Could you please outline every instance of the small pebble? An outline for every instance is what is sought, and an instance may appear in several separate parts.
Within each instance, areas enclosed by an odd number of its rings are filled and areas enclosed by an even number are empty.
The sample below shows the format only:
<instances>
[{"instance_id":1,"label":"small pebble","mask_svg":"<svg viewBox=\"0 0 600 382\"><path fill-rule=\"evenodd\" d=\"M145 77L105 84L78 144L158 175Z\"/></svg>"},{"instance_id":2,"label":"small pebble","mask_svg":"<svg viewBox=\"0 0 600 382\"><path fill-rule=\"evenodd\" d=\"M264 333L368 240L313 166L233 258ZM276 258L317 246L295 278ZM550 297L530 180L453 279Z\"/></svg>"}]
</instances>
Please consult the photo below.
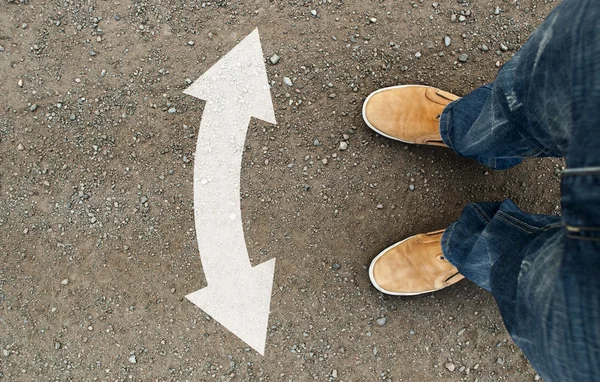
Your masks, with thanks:
<instances>
[{"instance_id":1,"label":"small pebble","mask_svg":"<svg viewBox=\"0 0 600 382\"><path fill-rule=\"evenodd\" d=\"M503 51L507 51L508 49L509 48L505 45L501 43L500 45L500 49Z\"/></svg>"},{"instance_id":2,"label":"small pebble","mask_svg":"<svg viewBox=\"0 0 600 382\"><path fill-rule=\"evenodd\" d=\"M415 57L418 59L421 58L422 54L420 52L416 52L418 53L415 53Z\"/></svg>"},{"instance_id":3,"label":"small pebble","mask_svg":"<svg viewBox=\"0 0 600 382\"><path fill-rule=\"evenodd\" d=\"M460 23L461 22L465 22L466 21L466 17L462 15L460 15L458 19Z\"/></svg>"},{"instance_id":4,"label":"small pebble","mask_svg":"<svg viewBox=\"0 0 600 382\"><path fill-rule=\"evenodd\" d=\"M19 87L22 87L23 85L23 80L21 79L19 79L18 84Z\"/></svg>"},{"instance_id":5,"label":"small pebble","mask_svg":"<svg viewBox=\"0 0 600 382\"><path fill-rule=\"evenodd\" d=\"M273 65L277 64L280 60L280 56L276 55L278 54L274 54L270 57L270 61L272 65Z\"/></svg>"},{"instance_id":6,"label":"small pebble","mask_svg":"<svg viewBox=\"0 0 600 382\"><path fill-rule=\"evenodd\" d=\"M36 110L38 106L36 105L38 104L32 104L29 108L30 111L33 112Z\"/></svg>"},{"instance_id":7,"label":"small pebble","mask_svg":"<svg viewBox=\"0 0 600 382\"><path fill-rule=\"evenodd\" d=\"M376 320L377 325L381 326L385 325L387 321L386 317L381 317Z\"/></svg>"},{"instance_id":8,"label":"small pebble","mask_svg":"<svg viewBox=\"0 0 600 382\"><path fill-rule=\"evenodd\" d=\"M192 40L190 40L186 43L190 46L194 46L195 44L196 43Z\"/></svg>"},{"instance_id":9,"label":"small pebble","mask_svg":"<svg viewBox=\"0 0 600 382\"><path fill-rule=\"evenodd\" d=\"M338 374L337 370L334 369L331 374L332 378L337 378Z\"/></svg>"},{"instance_id":10,"label":"small pebble","mask_svg":"<svg viewBox=\"0 0 600 382\"><path fill-rule=\"evenodd\" d=\"M24 150L24 147L20 142L17 147L17 150L22 151Z\"/></svg>"},{"instance_id":11,"label":"small pebble","mask_svg":"<svg viewBox=\"0 0 600 382\"><path fill-rule=\"evenodd\" d=\"M4 357L8 357L10 355L10 351L7 349L3 349L3 353Z\"/></svg>"},{"instance_id":12,"label":"small pebble","mask_svg":"<svg viewBox=\"0 0 600 382\"><path fill-rule=\"evenodd\" d=\"M290 78L288 77L283 77L283 80L284 84L290 87L294 85L293 84Z\"/></svg>"},{"instance_id":13,"label":"small pebble","mask_svg":"<svg viewBox=\"0 0 600 382\"><path fill-rule=\"evenodd\" d=\"M451 372L453 372L455 370L455 366L452 362L448 362L444 364L445 368Z\"/></svg>"},{"instance_id":14,"label":"small pebble","mask_svg":"<svg viewBox=\"0 0 600 382\"><path fill-rule=\"evenodd\" d=\"M335 263L332 265L332 269L337 270L339 270L341 267L339 264Z\"/></svg>"},{"instance_id":15,"label":"small pebble","mask_svg":"<svg viewBox=\"0 0 600 382\"><path fill-rule=\"evenodd\" d=\"M343 150L341 151L347 150L348 146L348 143L343 141L341 142L340 142L339 146L339 150Z\"/></svg>"},{"instance_id":16,"label":"small pebble","mask_svg":"<svg viewBox=\"0 0 600 382\"><path fill-rule=\"evenodd\" d=\"M144 195L145 196L141 196L140 201L141 204L144 204L148 201L148 197Z\"/></svg>"},{"instance_id":17,"label":"small pebble","mask_svg":"<svg viewBox=\"0 0 600 382\"><path fill-rule=\"evenodd\" d=\"M57 351L58 350L61 348L61 343L59 342L55 342L54 347Z\"/></svg>"},{"instance_id":18,"label":"small pebble","mask_svg":"<svg viewBox=\"0 0 600 382\"><path fill-rule=\"evenodd\" d=\"M65 286L69 284L69 279L64 279L61 281L61 285L65 285Z\"/></svg>"},{"instance_id":19,"label":"small pebble","mask_svg":"<svg viewBox=\"0 0 600 382\"><path fill-rule=\"evenodd\" d=\"M495 7L494 13L495 15L499 15L501 11L500 7L496 6L498 7Z\"/></svg>"},{"instance_id":20,"label":"small pebble","mask_svg":"<svg viewBox=\"0 0 600 382\"><path fill-rule=\"evenodd\" d=\"M106 70L102 70L101 73L101 77L104 77L106 75L107 71Z\"/></svg>"},{"instance_id":21,"label":"small pebble","mask_svg":"<svg viewBox=\"0 0 600 382\"><path fill-rule=\"evenodd\" d=\"M456 14L452 14L450 19L452 23L453 22L456 22Z\"/></svg>"},{"instance_id":22,"label":"small pebble","mask_svg":"<svg viewBox=\"0 0 600 382\"><path fill-rule=\"evenodd\" d=\"M28 24L27 23L23 23L22 25L22 29L26 29L28 26Z\"/></svg>"},{"instance_id":23,"label":"small pebble","mask_svg":"<svg viewBox=\"0 0 600 382\"><path fill-rule=\"evenodd\" d=\"M378 20L374 17L373 17L368 20L372 23L376 23L377 21Z\"/></svg>"},{"instance_id":24,"label":"small pebble","mask_svg":"<svg viewBox=\"0 0 600 382\"><path fill-rule=\"evenodd\" d=\"M485 52L489 50L488 46L486 44L482 44L480 48L481 50Z\"/></svg>"},{"instance_id":25,"label":"small pebble","mask_svg":"<svg viewBox=\"0 0 600 382\"><path fill-rule=\"evenodd\" d=\"M177 110L175 110L177 109L173 107L169 109L168 112L168 113L172 114L176 113Z\"/></svg>"},{"instance_id":26,"label":"small pebble","mask_svg":"<svg viewBox=\"0 0 600 382\"><path fill-rule=\"evenodd\" d=\"M117 14L116 13L113 17L115 21L120 21L121 17Z\"/></svg>"},{"instance_id":27,"label":"small pebble","mask_svg":"<svg viewBox=\"0 0 600 382\"><path fill-rule=\"evenodd\" d=\"M460 56L459 54L458 60L461 62L467 62L469 57L468 56L467 54L461 54Z\"/></svg>"},{"instance_id":28,"label":"small pebble","mask_svg":"<svg viewBox=\"0 0 600 382\"><path fill-rule=\"evenodd\" d=\"M313 9L312 11L311 9L311 13L313 17L316 17L317 15L317 11Z\"/></svg>"},{"instance_id":29,"label":"small pebble","mask_svg":"<svg viewBox=\"0 0 600 382\"><path fill-rule=\"evenodd\" d=\"M130 363L135 364L137 363L137 360L135 354L131 355L128 359Z\"/></svg>"},{"instance_id":30,"label":"small pebble","mask_svg":"<svg viewBox=\"0 0 600 382\"><path fill-rule=\"evenodd\" d=\"M410 184L409 187L410 191L414 191L415 190L415 186L412 184Z\"/></svg>"},{"instance_id":31,"label":"small pebble","mask_svg":"<svg viewBox=\"0 0 600 382\"><path fill-rule=\"evenodd\" d=\"M95 51L91 50L89 51L89 55L93 57L94 55L95 57L97 53Z\"/></svg>"},{"instance_id":32,"label":"small pebble","mask_svg":"<svg viewBox=\"0 0 600 382\"><path fill-rule=\"evenodd\" d=\"M451 43L451 39L450 36L445 36L444 39L444 43L447 48Z\"/></svg>"}]
</instances>

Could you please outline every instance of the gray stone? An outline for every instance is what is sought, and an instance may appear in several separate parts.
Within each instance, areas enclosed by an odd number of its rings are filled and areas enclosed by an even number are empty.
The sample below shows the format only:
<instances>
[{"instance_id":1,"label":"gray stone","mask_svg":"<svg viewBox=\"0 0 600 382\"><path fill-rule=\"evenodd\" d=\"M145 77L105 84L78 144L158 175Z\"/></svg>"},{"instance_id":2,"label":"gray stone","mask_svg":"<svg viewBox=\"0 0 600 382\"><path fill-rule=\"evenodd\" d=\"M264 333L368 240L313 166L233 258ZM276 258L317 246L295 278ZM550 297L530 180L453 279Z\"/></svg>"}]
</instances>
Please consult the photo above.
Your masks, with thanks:
<instances>
[{"instance_id":1,"label":"gray stone","mask_svg":"<svg viewBox=\"0 0 600 382\"><path fill-rule=\"evenodd\" d=\"M458 60L461 62L467 62L469 57L468 55L463 53L464 54L459 55Z\"/></svg>"},{"instance_id":2,"label":"gray stone","mask_svg":"<svg viewBox=\"0 0 600 382\"><path fill-rule=\"evenodd\" d=\"M381 326L385 325L387 321L386 317L381 317L376 320L377 325Z\"/></svg>"},{"instance_id":3,"label":"gray stone","mask_svg":"<svg viewBox=\"0 0 600 382\"><path fill-rule=\"evenodd\" d=\"M340 142L339 146L339 150L343 150L341 151L347 150L348 146L348 143L344 141Z\"/></svg>"},{"instance_id":4,"label":"gray stone","mask_svg":"<svg viewBox=\"0 0 600 382\"><path fill-rule=\"evenodd\" d=\"M451 43L451 37L449 36L445 36L444 39L444 43L447 48Z\"/></svg>"},{"instance_id":5,"label":"gray stone","mask_svg":"<svg viewBox=\"0 0 600 382\"><path fill-rule=\"evenodd\" d=\"M444 364L445 368L451 372L453 372L455 370L455 366L452 362L448 362Z\"/></svg>"},{"instance_id":6,"label":"gray stone","mask_svg":"<svg viewBox=\"0 0 600 382\"><path fill-rule=\"evenodd\" d=\"M168 113L173 114L177 112L176 108L175 107L171 107L168 111Z\"/></svg>"},{"instance_id":7,"label":"gray stone","mask_svg":"<svg viewBox=\"0 0 600 382\"><path fill-rule=\"evenodd\" d=\"M292 80L288 77L283 77L283 83L288 86L290 87L293 86Z\"/></svg>"},{"instance_id":8,"label":"gray stone","mask_svg":"<svg viewBox=\"0 0 600 382\"><path fill-rule=\"evenodd\" d=\"M272 65L273 65L277 64L280 60L280 58L277 54L273 54L270 58L270 61Z\"/></svg>"},{"instance_id":9,"label":"gray stone","mask_svg":"<svg viewBox=\"0 0 600 382\"><path fill-rule=\"evenodd\" d=\"M135 354L131 355L128 359L130 363L135 364L137 363L137 360Z\"/></svg>"}]
</instances>

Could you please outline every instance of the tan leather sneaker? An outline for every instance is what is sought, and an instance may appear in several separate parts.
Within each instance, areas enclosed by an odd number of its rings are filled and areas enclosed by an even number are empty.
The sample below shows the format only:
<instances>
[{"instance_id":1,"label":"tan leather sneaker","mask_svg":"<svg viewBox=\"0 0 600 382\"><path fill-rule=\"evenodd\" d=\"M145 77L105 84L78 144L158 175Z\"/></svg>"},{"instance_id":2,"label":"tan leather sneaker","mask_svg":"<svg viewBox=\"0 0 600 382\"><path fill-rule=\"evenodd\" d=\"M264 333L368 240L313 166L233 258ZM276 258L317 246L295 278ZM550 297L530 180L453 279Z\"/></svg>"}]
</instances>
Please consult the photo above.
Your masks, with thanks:
<instances>
[{"instance_id":1,"label":"tan leather sneaker","mask_svg":"<svg viewBox=\"0 0 600 382\"><path fill-rule=\"evenodd\" d=\"M380 291L389 295L406 296L417 295L440 290L465 278L458 271L443 255L441 245L441 238L444 230L432 232L413 236L391 246L380 253L372 262L369 269L369 274L372 284Z\"/></svg>"},{"instance_id":2,"label":"tan leather sneaker","mask_svg":"<svg viewBox=\"0 0 600 382\"><path fill-rule=\"evenodd\" d=\"M367 125L381 135L393 139L407 143L434 145L447 147L442 141L439 130L439 118L446 105L460 97L433 87L417 85L406 85L384 88L380 89L370 94L363 106L363 117Z\"/></svg>"}]
</instances>

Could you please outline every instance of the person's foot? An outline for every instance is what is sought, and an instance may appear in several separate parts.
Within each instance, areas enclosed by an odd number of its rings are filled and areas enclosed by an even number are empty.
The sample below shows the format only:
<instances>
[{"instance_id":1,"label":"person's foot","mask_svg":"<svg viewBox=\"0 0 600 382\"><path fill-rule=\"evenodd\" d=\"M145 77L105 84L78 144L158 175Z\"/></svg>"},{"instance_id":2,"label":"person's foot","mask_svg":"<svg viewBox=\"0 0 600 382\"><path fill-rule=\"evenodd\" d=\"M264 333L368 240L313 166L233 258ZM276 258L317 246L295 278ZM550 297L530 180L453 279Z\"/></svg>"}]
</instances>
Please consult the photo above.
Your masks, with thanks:
<instances>
[{"instance_id":1,"label":"person's foot","mask_svg":"<svg viewBox=\"0 0 600 382\"><path fill-rule=\"evenodd\" d=\"M455 95L429 86L413 85L404 85L380 89L370 94L364 103L362 114L367 125L381 135L389 138L408 143L434 145L447 147L442 141L439 129L439 121L441 113L449 103L459 98Z\"/></svg>"},{"instance_id":2,"label":"person's foot","mask_svg":"<svg viewBox=\"0 0 600 382\"><path fill-rule=\"evenodd\" d=\"M464 278L453 265L449 263L442 253L441 238L444 230L412 236L389 247L376 256L371 263L369 270L370 281L380 291L387 294L401 296L411 296L440 290L457 282Z\"/></svg>"}]
</instances>

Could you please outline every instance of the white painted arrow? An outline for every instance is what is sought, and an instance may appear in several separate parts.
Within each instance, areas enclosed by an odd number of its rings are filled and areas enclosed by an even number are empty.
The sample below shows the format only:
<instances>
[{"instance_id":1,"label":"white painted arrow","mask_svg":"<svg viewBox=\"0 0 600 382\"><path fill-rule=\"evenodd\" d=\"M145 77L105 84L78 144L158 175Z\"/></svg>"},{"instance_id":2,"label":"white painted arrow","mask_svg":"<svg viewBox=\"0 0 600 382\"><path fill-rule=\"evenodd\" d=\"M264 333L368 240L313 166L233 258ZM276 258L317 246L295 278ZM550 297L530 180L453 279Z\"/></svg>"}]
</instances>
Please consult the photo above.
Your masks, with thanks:
<instances>
[{"instance_id":1,"label":"white painted arrow","mask_svg":"<svg viewBox=\"0 0 600 382\"><path fill-rule=\"evenodd\" d=\"M274 270L275 258L254 267L250 263L243 232L240 201L240 178L243 149L250 118L254 117L270 123L276 122L257 28L183 92L206 101L197 141L194 171L194 207L196 232L201 261L208 286L186 296L192 302L257 351L264 356Z\"/></svg>"}]
</instances>

